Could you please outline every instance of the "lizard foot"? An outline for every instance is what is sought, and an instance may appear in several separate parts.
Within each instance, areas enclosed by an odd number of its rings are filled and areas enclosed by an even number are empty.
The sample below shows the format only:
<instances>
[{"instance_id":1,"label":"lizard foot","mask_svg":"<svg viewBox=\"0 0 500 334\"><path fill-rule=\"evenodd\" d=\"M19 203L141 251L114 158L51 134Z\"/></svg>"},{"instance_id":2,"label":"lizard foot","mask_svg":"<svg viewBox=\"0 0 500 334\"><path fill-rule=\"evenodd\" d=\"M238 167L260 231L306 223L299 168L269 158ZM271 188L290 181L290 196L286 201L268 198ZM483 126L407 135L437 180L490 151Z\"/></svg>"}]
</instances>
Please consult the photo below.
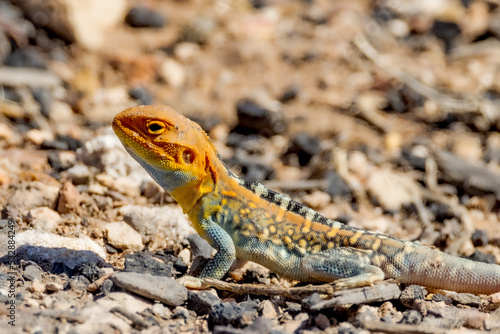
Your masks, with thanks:
<instances>
[{"instance_id":1,"label":"lizard foot","mask_svg":"<svg viewBox=\"0 0 500 334\"><path fill-rule=\"evenodd\" d=\"M203 279L187 275L185 275L176 280L178 281L177 282L182 285L189 289L195 289L202 290L207 288L209 287L205 284Z\"/></svg>"}]
</instances>

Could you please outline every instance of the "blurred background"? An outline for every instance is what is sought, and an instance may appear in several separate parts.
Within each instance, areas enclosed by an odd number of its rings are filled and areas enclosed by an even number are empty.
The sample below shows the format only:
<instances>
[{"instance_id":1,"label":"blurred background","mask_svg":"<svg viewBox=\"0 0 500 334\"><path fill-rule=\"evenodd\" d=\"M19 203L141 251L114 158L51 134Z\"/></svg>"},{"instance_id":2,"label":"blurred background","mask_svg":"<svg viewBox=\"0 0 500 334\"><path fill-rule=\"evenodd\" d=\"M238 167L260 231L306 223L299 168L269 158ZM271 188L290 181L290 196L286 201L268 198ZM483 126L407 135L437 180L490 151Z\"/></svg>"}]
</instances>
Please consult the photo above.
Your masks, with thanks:
<instances>
[{"instance_id":1,"label":"blurred background","mask_svg":"<svg viewBox=\"0 0 500 334\"><path fill-rule=\"evenodd\" d=\"M77 255L76 260L123 268L126 255L147 248L183 274L192 259L188 235L194 232L176 205L124 151L109 126L113 117L124 109L141 104L166 104L200 124L209 134L226 164L240 175L286 193L332 219L409 240L417 240L453 254L500 264L500 2L496 0L252 0L9 0L0 0L0 217L16 221L20 232L16 244L43 245L42 251L19 253L20 259L33 261L64 285L69 277L81 277L79 264L56 265L68 258L48 252L55 247L87 249L101 256L97 262ZM25 289L25 304L36 311L42 298L34 283L31 292ZM258 271L255 281L266 283L270 280ZM88 275L83 294L92 277ZM55 321L49 326L63 326Z\"/></svg>"}]
</instances>

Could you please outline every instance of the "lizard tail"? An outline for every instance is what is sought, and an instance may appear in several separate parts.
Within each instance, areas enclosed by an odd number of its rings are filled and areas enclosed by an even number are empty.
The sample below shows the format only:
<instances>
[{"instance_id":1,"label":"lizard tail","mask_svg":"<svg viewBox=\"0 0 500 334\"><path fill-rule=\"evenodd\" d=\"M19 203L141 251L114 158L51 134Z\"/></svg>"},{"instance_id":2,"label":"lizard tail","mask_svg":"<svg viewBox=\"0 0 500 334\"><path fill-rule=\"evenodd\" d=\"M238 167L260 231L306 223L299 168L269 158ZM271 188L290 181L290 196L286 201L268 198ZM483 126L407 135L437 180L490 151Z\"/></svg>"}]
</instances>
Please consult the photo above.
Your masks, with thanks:
<instances>
[{"instance_id":1,"label":"lizard tail","mask_svg":"<svg viewBox=\"0 0 500 334\"><path fill-rule=\"evenodd\" d=\"M467 292L477 294L489 294L500 292L500 265L482 263L452 256L437 250L417 245L413 252L404 252L403 260L393 262L395 265L400 264L400 277L394 277L401 282L422 285L427 287L462 292ZM396 263L401 261L405 263Z\"/></svg>"}]
</instances>

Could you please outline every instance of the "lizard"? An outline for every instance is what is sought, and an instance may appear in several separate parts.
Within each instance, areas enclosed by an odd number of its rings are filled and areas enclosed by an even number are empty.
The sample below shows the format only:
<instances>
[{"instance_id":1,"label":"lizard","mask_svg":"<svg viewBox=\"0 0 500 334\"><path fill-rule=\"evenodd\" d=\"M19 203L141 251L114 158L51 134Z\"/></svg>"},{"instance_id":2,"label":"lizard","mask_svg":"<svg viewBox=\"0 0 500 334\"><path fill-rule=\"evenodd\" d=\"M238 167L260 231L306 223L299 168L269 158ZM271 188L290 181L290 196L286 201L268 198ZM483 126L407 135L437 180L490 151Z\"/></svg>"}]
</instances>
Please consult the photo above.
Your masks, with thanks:
<instances>
[{"instance_id":1,"label":"lizard","mask_svg":"<svg viewBox=\"0 0 500 334\"><path fill-rule=\"evenodd\" d=\"M288 197L270 189L259 183L242 179L229 170L218 154L213 143L199 125L178 113L168 106L155 105L132 107L116 115L112 123L113 130L127 151L180 206L192 223L195 229L216 251L199 275L198 280L208 277L222 279L236 259L253 261L288 279L311 283L330 282L340 289L371 285L375 282L390 278L405 284L415 284L430 288L478 294L489 294L500 292L500 265L475 262L467 259L457 257L412 241L407 241L376 232L350 226L324 216Z\"/></svg>"}]
</instances>

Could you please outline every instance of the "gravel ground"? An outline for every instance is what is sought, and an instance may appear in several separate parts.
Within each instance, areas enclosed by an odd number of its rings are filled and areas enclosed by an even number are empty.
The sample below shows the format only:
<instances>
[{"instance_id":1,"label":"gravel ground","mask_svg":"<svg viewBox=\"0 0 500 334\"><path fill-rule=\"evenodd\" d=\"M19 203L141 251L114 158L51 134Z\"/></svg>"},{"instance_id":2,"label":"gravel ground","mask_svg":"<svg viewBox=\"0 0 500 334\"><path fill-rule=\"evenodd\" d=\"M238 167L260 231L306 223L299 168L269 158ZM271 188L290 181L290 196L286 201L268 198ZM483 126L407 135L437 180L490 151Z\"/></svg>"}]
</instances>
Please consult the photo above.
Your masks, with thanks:
<instances>
[{"instance_id":1,"label":"gravel ground","mask_svg":"<svg viewBox=\"0 0 500 334\"><path fill-rule=\"evenodd\" d=\"M214 251L195 231L177 206L125 152L109 126L113 117L126 108L142 104L166 104L199 123L209 134L226 164L236 173L287 194L328 217L355 226L421 242L458 256L500 264L500 3L494 0L374 1L185 0L174 1L92 0L82 1L0 0L0 303L0 332L5 333L373 333L456 333L500 330L500 294L484 296L438 291L386 282L371 287L331 293L322 286L312 288L283 279L251 262L231 271L222 284L205 291L189 291L174 279L198 272Z\"/></svg>"}]
</instances>

